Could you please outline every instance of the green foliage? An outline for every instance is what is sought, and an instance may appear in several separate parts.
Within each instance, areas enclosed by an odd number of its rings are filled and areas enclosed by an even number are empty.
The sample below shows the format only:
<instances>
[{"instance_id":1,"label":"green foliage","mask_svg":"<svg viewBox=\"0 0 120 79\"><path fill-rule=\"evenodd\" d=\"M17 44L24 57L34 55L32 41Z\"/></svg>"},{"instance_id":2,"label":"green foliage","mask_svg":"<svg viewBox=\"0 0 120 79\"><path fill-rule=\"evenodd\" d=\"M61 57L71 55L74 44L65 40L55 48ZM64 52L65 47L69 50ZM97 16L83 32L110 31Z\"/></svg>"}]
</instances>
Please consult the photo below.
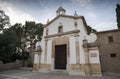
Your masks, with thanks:
<instances>
[{"instance_id":1,"label":"green foliage","mask_svg":"<svg viewBox=\"0 0 120 79\"><path fill-rule=\"evenodd\" d=\"M36 31L35 29L34 35L37 35L38 37L39 42L42 38L43 32L43 26L42 28L43 25L39 23L40 24L36 24Z\"/></svg>"},{"instance_id":2,"label":"green foliage","mask_svg":"<svg viewBox=\"0 0 120 79\"><path fill-rule=\"evenodd\" d=\"M21 38L23 37L23 33L22 24L18 23L16 23L16 24L9 28L10 29L11 29L15 32L16 36L16 42L17 40L16 47L21 47Z\"/></svg>"},{"instance_id":3,"label":"green foliage","mask_svg":"<svg viewBox=\"0 0 120 79\"><path fill-rule=\"evenodd\" d=\"M120 4L117 4L116 7L116 11L117 23L118 29L120 29Z\"/></svg>"},{"instance_id":4,"label":"green foliage","mask_svg":"<svg viewBox=\"0 0 120 79\"><path fill-rule=\"evenodd\" d=\"M24 36L25 38L29 36L30 36L31 41L33 38L34 40L36 35L37 36L39 37L37 38L40 42L41 38L41 37L43 33L43 26L42 28L43 24L39 23L38 24L33 21L28 22L30 21L26 21L25 26L23 26Z\"/></svg>"},{"instance_id":5,"label":"green foliage","mask_svg":"<svg viewBox=\"0 0 120 79\"><path fill-rule=\"evenodd\" d=\"M88 26L88 27L91 33L92 32L96 32L98 31L92 28L93 27Z\"/></svg>"},{"instance_id":6,"label":"green foliage","mask_svg":"<svg viewBox=\"0 0 120 79\"><path fill-rule=\"evenodd\" d=\"M10 22L9 24L10 19L9 21L9 16L7 16L3 10L0 10L0 31L3 31L3 29L4 31L6 24L8 28L9 26Z\"/></svg>"},{"instance_id":7,"label":"green foliage","mask_svg":"<svg viewBox=\"0 0 120 79\"><path fill-rule=\"evenodd\" d=\"M16 35L14 31L12 30L4 30L3 34L0 35L0 60L4 62L2 63L6 63L11 62L16 60L12 59L12 56L15 51L15 48L16 44L15 46L16 42Z\"/></svg>"},{"instance_id":8,"label":"green foliage","mask_svg":"<svg viewBox=\"0 0 120 79\"><path fill-rule=\"evenodd\" d=\"M27 21L26 20L25 25L19 24L21 23L16 23L16 24L7 29L6 28L5 30L6 24L8 28L10 24L9 22L10 20L9 21L9 16L5 15L5 12L1 10L0 11L0 61L3 61L3 63L7 63L12 62L17 60L15 59L19 59L24 61L28 59L29 58L29 54L26 49L27 45L25 44L28 42L30 42L32 46L34 43L34 46L36 42L41 40L41 37L43 33L43 27L41 26L44 26L40 23L36 23L33 21Z\"/></svg>"},{"instance_id":9,"label":"green foliage","mask_svg":"<svg viewBox=\"0 0 120 79\"><path fill-rule=\"evenodd\" d=\"M32 60L33 62L33 54L35 47L36 42L41 40L43 32L43 27L41 26L44 26L40 23L36 23L33 21L26 21L25 25L23 27L23 38L21 38L25 40L22 41L22 45L24 45L26 47L27 47L26 43L29 42L30 43L30 47L26 49L30 50L29 51L29 57L28 62L31 62L31 66L33 64ZM24 50L26 51L25 48ZM23 46L22 46L22 47L23 47Z\"/></svg>"},{"instance_id":10,"label":"green foliage","mask_svg":"<svg viewBox=\"0 0 120 79\"><path fill-rule=\"evenodd\" d=\"M43 25L39 23L38 24L33 21L31 22L26 21L25 25L23 25L19 23L17 23L9 28L10 29L4 30L2 34L0 34L0 61L3 61L3 63L7 63L15 61L17 59L25 61L26 60L29 58L29 53L27 52L25 46L26 48L26 42L30 41L32 44L33 40L34 40L40 41L41 39L41 37L43 33L43 27L42 27ZM36 36L38 37L36 40ZM30 37L29 39L27 38ZM33 41L35 42L37 41Z\"/></svg>"}]
</instances>

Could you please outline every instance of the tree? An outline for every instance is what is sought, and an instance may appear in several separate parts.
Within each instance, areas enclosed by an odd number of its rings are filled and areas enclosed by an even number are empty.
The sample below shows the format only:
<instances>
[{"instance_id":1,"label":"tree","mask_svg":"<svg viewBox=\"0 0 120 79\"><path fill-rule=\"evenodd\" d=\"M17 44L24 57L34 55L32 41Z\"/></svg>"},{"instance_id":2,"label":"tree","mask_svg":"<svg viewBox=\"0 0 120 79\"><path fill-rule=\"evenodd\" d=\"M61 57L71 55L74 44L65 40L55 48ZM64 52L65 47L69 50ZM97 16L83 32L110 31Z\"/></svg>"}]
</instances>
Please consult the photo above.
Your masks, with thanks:
<instances>
[{"instance_id":1,"label":"tree","mask_svg":"<svg viewBox=\"0 0 120 79\"><path fill-rule=\"evenodd\" d=\"M29 57L29 62L31 62L32 64L33 59L33 55L35 47L35 44L36 42L41 40L43 32L43 26L42 28L43 24L39 23L35 23L34 21L27 21L26 20L25 25L19 24L21 23L16 23L16 24L10 27L10 29L14 30L14 32L15 32L17 37L16 38L16 42L17 40L16 45L16 53L21 53L22 54L21 58L23 61L24 63ZM29 51L29 55L28 53Z\"/></svg>"},{"instance_id":2,"label":"tree","mask_svg":"<svg viewBox=\"0 0 120 79\"><path fill-rule=\"evenodd\" d=\"M116 7L116 11L117 23L118 29L120 29L120 4L117 4Z\"/></svg>"},{"instance_id":3,"label":"tree","mask_svg":"<svg viewBox=\"0 0 120 79\"><path fill-rule=\"evenodd\" d=\"M88 27L91 33L92 32L96 32L98 31L92 28L93 27L88 26Z\"/></svg>"},{"instance_id":4,"label":"tree","mask_svg":"<svg viewBox=\"0 0 120 79\"><path fill-rule=\"evenodd\" d=\"M21 23L16 23L16 24L10 27L9 17L6 14L5 16L5 12L1 10L0 11L0 33L1 31L0 36L0 61L3 61L3 63L7 63L15 61L16 59L20 59L24 61L28 59L29 57L28 52L32 52L30 54L32 53L33 54L34 47L36 42L41 40L41 38L43 31L43 27L41 26L44 26L40 23L36 23L33 21L29 21L31 22L26 21L25 25L19 24Z\"/></svg>"},{"instance_id":5,"label":"tree","mask_svg":"<svg viewBox=\"0 0 120 79\"><path fill-rule=\"evenodd\" d=\"M3 32L1 33L0 34L0 61L3 61L3 63L7 63L15 61L17 59L19 59L25 61L29 58L33 57L27 53L30 52L32 53L29 53L33 55L34 50L35 48L35 44L36 42L41 40L43 32L43 24L39 23L35 23L34 21L26 21L25 25L19 24L21 23L16 23L16 24L10 27L9 18L7 15L6 16L4 11L0 10L0 32Z\"/></svg>"},{"instance_id":6,"label":"tree","mask_svg":"<svg viewBox=\"0 0 120 79\"><path fill-rule=\"evenodd\" d=\"M24 26L23 27L23 40L25 41L24 45L26 45L24 46L28 48L26 48L29 53L29 61L32 65L33 63L33 57L34 53L35 45L37 41L41 41L42 36L43 32L43 24L39 23L35 23L34 21L26 21Z\"/></svg>"},{"instance_id":7,"label":"tree","mask_svg":"<svg viewBox=\"0 0 120 79\"><path fill-rule=\"evenodd\" d=\"M17 42L16 47L21 47L21 38L23 37L23 33L22 24L20 23L16 23L16 24L10 27L9 30L13 30L15 33L17 37L16 36L17 41L16 39Z\"/></svg>"},{"instance_id":8,"label":"tree","mask_svg":"<svg viewBox=\"0 0 120 79\"><path fill-rule=\"evenodd\" d=\"M7 63L12 62L16 60L16 58L12 58L14 53L14 55L16 55L15 52L17 40L16 42L17 39L15 38L17 37L15 32L11 29L7 28L10 27L10 22L9 24L10 19L9 21L9 16L6 15L4 11L0 10L0 61L3 61L3 63Z\"/></svg>"},{"instance_id":9,"label":"tree","mask_svg":"<svg viewBox=\"0 0 120 79\"><path fill-rule=\"evenodd\" d=\"M31 40L32 40L36 38L37 36L37 40L39 40L40 42L41 38L41 37L43 33L43 26L42 28L43 24L39 23L35 23L34 21L26 21L24 27L23 25L24 37L25 37ZM31 42L32 42L33 41L31 41Z\"/></svg>"},{"instance_id":10,"label":"tree","mask_svg":"<svg viewBox=\"0 0 120 79\"><path fill-rule=\"evenodd\" d=\"M29 53L25 52L25 46L23 46L24 41L23 43L22 41L23 37L23 27L22 29L23 25L20 23L16 23L16 24L10 27L9 30L13 30L15 32L16 36L15 50L15 52L17 55L17 56L19 59L24 61L28 59L28 55L27 54ZM16 58L15 55L14 57Z\"/></svg>"},{"instance_id":11,"label":"tree","mask_svg":"<svg viewBox=\"0 0 120 79\"><path fill-rule=\"evenodd\" d=\"M1 33L0 36L0 61L3 61L3 63L7 63L12 62L16 60L15 58L11 58L14 56L12 56L15 52L16 46L15 46L17 38L16 40L16 36L17 37L14 31L12 30L4 30L2 35Z\"/></svg>"},{"instance_id":12,"label":"tree","mask_svg":"<svg viewBox=\"0 0 120 79\"><path fill-rule=\"evenodd\" d=\"M9 16L7 16L3 10L0 10L0 31L3 31L4 29L9 27L10 25L10 21L9 23L10 19L9 21Z\"/></svg>"}]
</instances>

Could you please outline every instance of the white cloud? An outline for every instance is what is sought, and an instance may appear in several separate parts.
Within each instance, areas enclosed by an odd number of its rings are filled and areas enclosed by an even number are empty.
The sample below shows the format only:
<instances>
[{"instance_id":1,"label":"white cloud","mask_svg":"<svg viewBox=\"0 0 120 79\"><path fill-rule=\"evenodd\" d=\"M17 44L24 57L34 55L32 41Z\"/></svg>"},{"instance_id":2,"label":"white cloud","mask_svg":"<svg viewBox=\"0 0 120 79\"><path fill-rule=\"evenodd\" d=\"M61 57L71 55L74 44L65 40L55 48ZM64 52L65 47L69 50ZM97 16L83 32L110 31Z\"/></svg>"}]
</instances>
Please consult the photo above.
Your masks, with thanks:
<instances>
[{"instance_id":1,"label":"white cloud","mask_svg":"<svg viewBox=\"0 0 120 79\"><path fill-rule=\"evenodd\" d=\"M95 26L95 29L97 29L97 31L104 31L108 30L117 29L117 24L113 22L103 22L105 23L101 23Z\"/></svg>"},{"instance_id":2,"label":"white cloud","mask_svg":"<svg viewBox=\"0 0 120 79\"><path fill-rule=\"evenodd\" d=\"M34 17L27 13L20 11L13 6L12 4L5 2L1 2L0 5L0 9L4 10L6 15L8 15L10 19L10 22L12 25L16 23L20 23L24 24L26 20L27 21L34 21L38 22Z\"/></svg>"},{"instance_id":3,"label":"white cloud","mask_svg":"<svg viewBox=\"0 0 120 79\"><path fill-rule=\"evenodd\" d=\"M71 0L71 1L74 5L78 5L85 8L89 8L90 7L92 3L91 4L91 0Z\"/></svg>"},{"instance_id":4,"label":"white cloud","mask_svg":"<svg viewBox=\"0 0 120 79\"><path fill-rule=\"evenodd\" d=\"M86 17L92 21L94 21L98 19L98 16L93 12L87 12L86 14L85 12L85 17Z\"/></svg>"},{"instance_id":5,"label":"white cloud","mask_svg":"<svg viewBox=\"0 0 120 79\"><path fill-rule=\"evenodd\" d=\"M24 24L26 20L27 21L36 21L37 22L37 20L35 20L35 18L31 16L31 15L20 11L14 10L10 7L9 6L7 10L9 10L5 13L10 17L10 20L11 24L20 23Z\"/></svg>"}]
</instances>

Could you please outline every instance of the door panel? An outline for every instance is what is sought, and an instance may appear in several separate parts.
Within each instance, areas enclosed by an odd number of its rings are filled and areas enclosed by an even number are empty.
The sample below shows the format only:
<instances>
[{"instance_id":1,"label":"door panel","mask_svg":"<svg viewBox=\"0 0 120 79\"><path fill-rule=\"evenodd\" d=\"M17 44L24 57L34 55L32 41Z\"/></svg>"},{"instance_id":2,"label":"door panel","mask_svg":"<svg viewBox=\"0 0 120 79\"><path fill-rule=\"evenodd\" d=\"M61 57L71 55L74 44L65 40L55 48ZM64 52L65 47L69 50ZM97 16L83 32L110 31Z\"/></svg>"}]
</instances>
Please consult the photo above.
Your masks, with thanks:
<instances>
[{"instance_id":1,"label":"door panel","mask_svg":"<svg viewBox=\"0 0 120 79\"><path fill-rule=\"evenodd\" d=\"M57 45L59 46L55 46L55 69L66 69L66 62L67 64L66 59L67 61L66 56L66 45Z\"/></svg>"}]
</instances>

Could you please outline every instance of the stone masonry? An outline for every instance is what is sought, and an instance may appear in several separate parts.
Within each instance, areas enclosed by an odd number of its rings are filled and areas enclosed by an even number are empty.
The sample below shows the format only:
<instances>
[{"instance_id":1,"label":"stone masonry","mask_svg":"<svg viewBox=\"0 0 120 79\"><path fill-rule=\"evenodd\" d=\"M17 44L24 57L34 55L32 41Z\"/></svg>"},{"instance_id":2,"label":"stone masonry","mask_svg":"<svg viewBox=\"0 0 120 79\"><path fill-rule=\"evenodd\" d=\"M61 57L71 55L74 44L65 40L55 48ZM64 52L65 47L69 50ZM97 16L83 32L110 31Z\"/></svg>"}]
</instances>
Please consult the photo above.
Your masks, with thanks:
<instances>
[{"instance_id":1,"label":"stone masonry","mask_svg":"<svg viewBox=\"0 0 120 79\"><path fill-rule=\"evenodd\" d=\"M97 42L98 44L99 42L99 44L100 48L99 46L100 56L101 62L102 72L107 72L116 73L120 73L120 30L111 30L109 31L105 31L96 33L98 37Z\"/></svg>"}]
</instances>

